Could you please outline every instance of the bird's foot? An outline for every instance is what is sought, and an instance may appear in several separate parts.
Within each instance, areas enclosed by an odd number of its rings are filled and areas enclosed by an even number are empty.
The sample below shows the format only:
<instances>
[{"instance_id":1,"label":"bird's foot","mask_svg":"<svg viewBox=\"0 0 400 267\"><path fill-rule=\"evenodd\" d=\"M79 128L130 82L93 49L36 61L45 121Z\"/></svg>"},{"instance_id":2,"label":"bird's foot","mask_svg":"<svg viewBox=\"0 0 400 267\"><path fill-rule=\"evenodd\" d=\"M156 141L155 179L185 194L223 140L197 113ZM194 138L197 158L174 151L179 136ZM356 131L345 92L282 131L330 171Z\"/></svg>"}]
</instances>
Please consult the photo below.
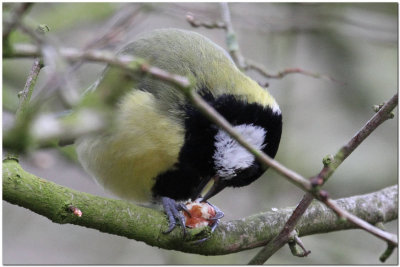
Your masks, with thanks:
<instances>
[{"instance_id":1,"label":"bird's foot","mask_svg":"<svg viewBox=\"0 0 400 267\"><path fill-rule=\"evenodd\" d=\"M211 229L211 233L213 233L217 226L219 225L220 219L224 217L224 213L216 206L212 204L207 201L205 202L210 205L215 211L215 216L209 219L210 220L214 222L210 225Z\"/></svg>"},{"instance_id":2,"label":"bird's foot","mask_svg":"<svg viewBox=\"0 0 400 267\"><path fill-rule=\"evenodd\" d=\"M182 203L178 203L174 200L170 198L166 197L162 197L162 202L164 210L168 218L169 226L167 230L162 233L166 234L170 233L177 225L178 222L182 228L183 234L186 237L186 227L185 223L186 223L185 217L181 211L185 212L191 218L191 214L186 205ZM224 213L217 207L207 201L203 201L214 209L215 215L207 220L211 222L209 225L210 229L206 231L208 232L207 237L197 240L190 242L196 244L200 244L206 241L210 238L212 234L218 226L221 218L224 217ZM198 199L194 202L203 202L202 199ZM204 237L204 232L202 231L203 235Z\"/></svg>"},{"instance_id":3,"label":"bird's foot","mask_svg":"<svg viewBox=\"0 0 400 267\"><path fill-rule=\"evenodd\" d=\"M183 203L178 203L174 200L170 198L166 197L162 197L162 202L164 210L168 218L169 223L169 227L167 231L166 231L162 233L166 234L170 233L176 226L177 222L178 221L182 228L184 236L186 235L186 231L185 220L184 215L179 211L186 211L190 217L190 213L186 207Z\"/></svg>"}]
</instances>

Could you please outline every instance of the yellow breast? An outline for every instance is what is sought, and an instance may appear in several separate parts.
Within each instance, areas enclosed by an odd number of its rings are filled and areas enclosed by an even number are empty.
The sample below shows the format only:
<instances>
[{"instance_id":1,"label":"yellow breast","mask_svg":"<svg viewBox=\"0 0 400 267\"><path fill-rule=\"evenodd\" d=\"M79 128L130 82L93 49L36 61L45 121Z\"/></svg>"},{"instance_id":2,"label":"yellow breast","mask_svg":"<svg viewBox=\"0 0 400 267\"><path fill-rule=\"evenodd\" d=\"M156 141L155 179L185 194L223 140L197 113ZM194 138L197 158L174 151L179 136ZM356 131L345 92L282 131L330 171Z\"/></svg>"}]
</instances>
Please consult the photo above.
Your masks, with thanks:
<instances>
[{"instance_id":1,"label":"yellow breast","mask_svg":"<svg viewBox=\"0 0 400 267\"><path fill-rule=\"evenodd\" d=\"M179 153L184 141L184 129L179 123L160 111L157 100L151 93L135 90L124 97L116 112L115 128L108 135L86 137L77 141L77 150L79 159L86 170L93 175L95 179L107 189L121 198L138 202L148 202L151 198L151 189L155 181L155 177L171 168L178 160Z\"/></svg>"}]
</instances>

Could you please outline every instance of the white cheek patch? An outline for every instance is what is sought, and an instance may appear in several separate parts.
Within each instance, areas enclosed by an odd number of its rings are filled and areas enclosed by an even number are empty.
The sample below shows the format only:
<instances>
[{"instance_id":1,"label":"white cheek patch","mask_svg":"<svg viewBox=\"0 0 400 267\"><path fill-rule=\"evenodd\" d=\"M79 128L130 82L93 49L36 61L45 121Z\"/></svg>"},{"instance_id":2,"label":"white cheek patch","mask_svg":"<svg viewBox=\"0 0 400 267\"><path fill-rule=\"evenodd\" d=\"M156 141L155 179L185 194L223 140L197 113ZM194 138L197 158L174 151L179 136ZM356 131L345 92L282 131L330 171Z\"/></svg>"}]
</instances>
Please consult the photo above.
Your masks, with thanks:
<instances>
[{"instance_id":1,"label":"white cheek patch","mask_svg":"<svg viewBox=\"0 0 400 267\"><path fill-rule=\"evenodd\" d=\"M224 131L223 130L219 130L215 137L215 152L213 156L215 166L217 170L217 175L226 179L234 177L237 170L245 169L251 166L256 158L251 154ZM235 129L245 140L259 149L263 149L265 146L264 142L265 140L266 130L262 127L251 124L243 124L234 127Z\"/></svg>"}]
</instances>

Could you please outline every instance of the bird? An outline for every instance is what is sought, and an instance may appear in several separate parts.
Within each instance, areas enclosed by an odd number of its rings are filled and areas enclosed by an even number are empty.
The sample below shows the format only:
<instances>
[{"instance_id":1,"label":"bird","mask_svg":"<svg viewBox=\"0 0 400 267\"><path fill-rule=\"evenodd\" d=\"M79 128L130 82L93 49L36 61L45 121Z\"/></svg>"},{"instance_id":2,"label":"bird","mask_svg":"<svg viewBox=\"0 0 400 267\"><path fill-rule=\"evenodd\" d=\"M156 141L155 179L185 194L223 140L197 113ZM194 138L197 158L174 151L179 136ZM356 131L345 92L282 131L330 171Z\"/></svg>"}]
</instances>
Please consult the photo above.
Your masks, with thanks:
<instances>
[{"instance_id":1,"label":"bird","mask_svg":"<svg viewBox=\"0 0 400 267\"><path fill-rule=\"evenodd\" d=\"M183 217L179 211L185 210L184 201L199 199L204 203L227 187L241 187L249 185L260 177L268 169L226 132L208 119L205 115L192 105L181 91L175 85L146 74L139 76L109 65L94 86L87 94L103 94L112 100L112 126L106 130L81 136L76 140L76 152L83 167L103 187L120 198L143 205L158 203L163 207L168 219L168 229L165 233L171 232L178 223L185 229ZM282 115L278 104L269 92L238 69L228 53L222 48L206 37L193 31L171 28L155 30L138 35L135 40L124 47L117 54L121 56L128 55L142 60L169 73L186 77L192 82L192 89L227 120L245 140L274 159L278 149L282 132ZM204 189L210 189L202 196Z\"/></svg>"}]
</instances>

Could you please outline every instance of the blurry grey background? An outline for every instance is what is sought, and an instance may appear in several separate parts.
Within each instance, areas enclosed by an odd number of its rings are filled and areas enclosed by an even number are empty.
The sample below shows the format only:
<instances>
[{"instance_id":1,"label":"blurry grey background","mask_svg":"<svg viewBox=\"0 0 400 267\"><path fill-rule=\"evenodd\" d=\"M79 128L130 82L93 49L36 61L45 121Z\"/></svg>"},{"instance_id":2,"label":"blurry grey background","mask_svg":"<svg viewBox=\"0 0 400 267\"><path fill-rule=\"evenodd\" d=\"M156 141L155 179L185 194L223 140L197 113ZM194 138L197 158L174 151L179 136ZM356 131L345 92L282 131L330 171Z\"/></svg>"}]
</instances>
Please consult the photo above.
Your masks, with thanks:
<instances>
[{"instance_id":1,"label":"blurry grey background","mask_svg":"<svg viewBox=\"0 0 400 267\"><path fill-rule=\"evenodd\" d=\"M269 83L269 89L280 105L284 121L282 141L276 159L306 177L319 173L324 155L334 153L354 135L373 114L371 106L386 101L397 91L398 57L398 22L397 3L385 4L361 3L308 4L294 3L230 3L231 15L243 55L265 65L271 73L294 67L330 76L336 80L318 79L298 74L290 75L282 79L264 79L254 72L249 72L250 76L260 81ZM77 226L56 224L41 216L3 201L3 264L245 264L258 252L260 248L224 256L201 256L159 249L140 242ZM134 13L130 28L115 38L114 46L119 47L134 38L136 34L158 28L176 27L200 32L226 49L224 30L193 28L185 21L185 15L190 11L198 20L220 20L219 3L80 3L37 3L23 20L30 25L47 24L51 30L47 35L56 43L66 47L81 48L96 38L119 18ZM372 192L397 183L398 127L398 113L396 108L396 117L380 126L340 167L325 186L334 199ZM384 242L359 229L302 237L305 246L313 252L305 259L292 256L287 245L274 255L267 264L378 264L380 255L387 248ZM304 193L271 170L264 176L249 186L241 189L228 189L213 198L212 202L225 212L225 220L236 219L274 208L282 208L296 205ZM33 152L21 158L21 164L26 170L41 177L80 191L112 197L90 179L80 167L53 148ZM31 59L3 60L3 130L12 120L17 100L17 92L22 90L32 63ZM80 88L87 88L98 76L102 66L98 64L85 64L76 75ZM20 42L30 41L27 37L15 32L11 39ZM37 89L46 82L46 67L40 74ZM397 220L386 225L390 232L397 233ZM393 264L398 262L397 250L386 263ZM4 17L15 4L3 4Z\"/></svg>"}]
</instances>

